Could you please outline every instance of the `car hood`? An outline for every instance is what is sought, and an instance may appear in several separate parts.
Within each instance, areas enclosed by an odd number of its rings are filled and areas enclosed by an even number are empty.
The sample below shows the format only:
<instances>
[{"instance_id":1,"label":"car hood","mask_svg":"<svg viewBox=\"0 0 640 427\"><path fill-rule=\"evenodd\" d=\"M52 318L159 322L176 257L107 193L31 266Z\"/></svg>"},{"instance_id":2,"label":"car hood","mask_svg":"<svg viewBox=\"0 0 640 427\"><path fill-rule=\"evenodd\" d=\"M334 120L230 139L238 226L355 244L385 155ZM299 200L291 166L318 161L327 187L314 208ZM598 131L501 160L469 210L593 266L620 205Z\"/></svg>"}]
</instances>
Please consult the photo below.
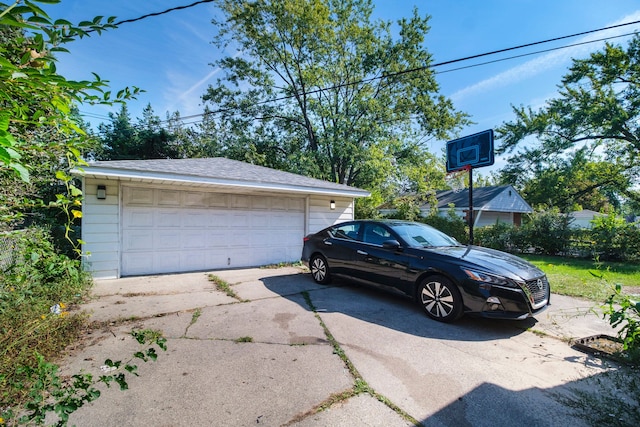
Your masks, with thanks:
<instances>
[{"instance_id":1,"label":"car hood","mask_svg":"<svg viewBox=\"0 0 640 427\"><path fill-rule=\"evenodd\" d=\"M493 272L500 275L523 279L526 281L545 275L542 271L530 263L514 255L507 253L487 248L469 245L465 246L433 248L428 248L428 250L459 259L461 264L474 264L479 268L487 272Z\"/></svg>"}]
</instances>

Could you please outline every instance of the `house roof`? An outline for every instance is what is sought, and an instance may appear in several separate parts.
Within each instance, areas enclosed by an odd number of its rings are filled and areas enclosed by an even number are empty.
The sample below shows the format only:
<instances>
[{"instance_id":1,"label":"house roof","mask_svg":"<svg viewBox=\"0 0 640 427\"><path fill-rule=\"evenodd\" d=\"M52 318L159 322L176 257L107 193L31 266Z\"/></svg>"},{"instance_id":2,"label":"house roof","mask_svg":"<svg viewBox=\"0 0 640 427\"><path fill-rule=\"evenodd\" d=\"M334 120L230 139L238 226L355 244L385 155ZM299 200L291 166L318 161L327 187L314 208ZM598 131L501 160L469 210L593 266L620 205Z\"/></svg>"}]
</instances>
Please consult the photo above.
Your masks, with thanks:
<instances>
[{"instance_id":1,"label":"house roof","mask_svg":"<svg viewBox=\"0 0 640 427\"><path fill-rule=\"evenodd\" d=\"M81 176L99 179L195 186L203 186L242 192L261 190L276 192L295 192L307 194L319 194L352 197L366 197L370 195L368 191L345 185L334 183L229 159L217 157L218 158L176 159L102 161L93 162L82 168L76 168L73 173Z\"/></svg>"},{"instance_id":2,"label":"house roof","mask_svg":"<svg viewBox=\"0 0 640 427\"><path fill-rule=\"evenodd\" d=\"M474 210L505 212L533 213L533 209L519 194L510 184L503 186L494 186L473 188L473 206ZM457 208L469 208L469 189L465 189L460 191L446 190L436 192L436 197L438 201L438 209L445 209L452 204Z\"/></svg>"}]
</instances>

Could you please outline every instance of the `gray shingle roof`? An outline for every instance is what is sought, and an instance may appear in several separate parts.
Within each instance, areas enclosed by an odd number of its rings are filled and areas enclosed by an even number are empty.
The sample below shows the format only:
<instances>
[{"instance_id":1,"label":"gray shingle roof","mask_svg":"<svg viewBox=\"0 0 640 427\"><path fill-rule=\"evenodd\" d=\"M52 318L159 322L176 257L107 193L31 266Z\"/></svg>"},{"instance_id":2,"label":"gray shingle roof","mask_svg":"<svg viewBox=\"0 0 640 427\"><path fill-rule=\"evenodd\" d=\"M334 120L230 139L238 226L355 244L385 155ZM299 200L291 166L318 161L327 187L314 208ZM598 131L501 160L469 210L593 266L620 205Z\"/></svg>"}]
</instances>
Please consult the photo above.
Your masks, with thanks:
<instances>
[{"instance_id":1,"label":"gray shingle roof","mask_svg":"<svg viewBox=\"0 0 640 427\"><path fill-rule=\"evenodd\" d=\"M449 204L453 204L458 207L469 207L469 189L467 188L457 192L450 190L443 190L436 192L436 197L438 201L438 208L446 208ZM473 203L474 207L479 207L483 206L492 200L510 186L490 186L488 187L484 187L474 188L473 193Z\"/></svg>"},{"instance_id":2,"label":"gray shingle roof","mask_svg":"<svg viewBox=\"0 0 640 427\"><path fill-rule=\"evenodd\" d=\"M93 162L88 166L75 172L81 175L94 176L131 177L132 174L142 178L170 181L174 179L182 181L192 179L196 182L209 182L221 185L231 182L235 184L243 183L248 187L254 185L262 187L276 186L300 189L304 188L349 194L358 197L368 196L369 192L357 188L330 182L234 160L219 158L176 159L101 161Z\"/></svg>"}]
</instances>

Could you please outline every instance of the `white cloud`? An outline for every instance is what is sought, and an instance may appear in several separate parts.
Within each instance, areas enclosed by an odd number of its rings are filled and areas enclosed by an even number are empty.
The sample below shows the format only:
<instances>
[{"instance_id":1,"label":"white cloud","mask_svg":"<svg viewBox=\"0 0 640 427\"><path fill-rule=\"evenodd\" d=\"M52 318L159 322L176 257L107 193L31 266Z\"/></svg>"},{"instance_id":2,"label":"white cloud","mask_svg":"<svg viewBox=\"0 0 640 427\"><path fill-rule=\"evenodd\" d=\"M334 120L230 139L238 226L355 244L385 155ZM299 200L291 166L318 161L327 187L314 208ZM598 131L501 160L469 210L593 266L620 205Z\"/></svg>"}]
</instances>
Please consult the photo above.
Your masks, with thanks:
<instances>
[{"instance_id":1,"label":"white cloud","mask_svg":"<svg viewBox=\"0 0 640 427\"><path fill-rule=\"evenodd\" d=\"M465 98L518 83L560 65L570 63L571 59L585 57L590 53L601 48L603 42L596 42L567 48L550 52L500 73L496 75L459 90L449 97L455 102L459 102ZM621 27L587 35L566 45L577 44L609 37L619 36L631 32L630 27ZM607 26L612 26L634 21L640 20L640 11L637 11Z\"/></svg>"}]
</instances>

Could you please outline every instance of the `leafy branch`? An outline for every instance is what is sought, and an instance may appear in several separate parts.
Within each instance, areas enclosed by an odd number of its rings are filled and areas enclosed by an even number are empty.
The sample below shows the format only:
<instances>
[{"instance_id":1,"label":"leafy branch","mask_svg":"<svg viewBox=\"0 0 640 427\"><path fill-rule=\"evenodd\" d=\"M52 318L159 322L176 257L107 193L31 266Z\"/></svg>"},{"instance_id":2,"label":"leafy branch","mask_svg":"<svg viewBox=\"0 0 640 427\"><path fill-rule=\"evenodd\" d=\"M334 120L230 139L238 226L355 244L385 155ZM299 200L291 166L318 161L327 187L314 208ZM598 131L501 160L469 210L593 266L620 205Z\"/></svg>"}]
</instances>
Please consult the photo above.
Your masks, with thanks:
<instances>
[{"instance_id":1,"label":"leafy branch","mask_svg":"<svg viewBox=\"0 0 640 427\"><path fill-rule=\"evenodd\" d=\"M125 372L138 377L136 365L132 363L137 358L144 362L155 361L158 356L155 346L166 352L166 339L157 331L147 329L132 331L131 335L142 345L150 345L146 350L135 352L127 362L106 360L101 368L106 373L95 378L91 373L81 373L73 375L67 380L60 377L58 366L45 360L44 356L37 354L37 366L33 367L24 366L19 369L20 373L24 375L22 380L12 386L29 390L29 400L22 409L15 410L11 408L5 410L0 418L0 426L10 421L18 425L44 425L48 414L53 413L57 415L57 426L66 426L70 415L86 404L92 402L101 396L101 392L96 386L101 383L109 387L115 382L122 391L129 389Z\"/></svg>"}]
</instances>

